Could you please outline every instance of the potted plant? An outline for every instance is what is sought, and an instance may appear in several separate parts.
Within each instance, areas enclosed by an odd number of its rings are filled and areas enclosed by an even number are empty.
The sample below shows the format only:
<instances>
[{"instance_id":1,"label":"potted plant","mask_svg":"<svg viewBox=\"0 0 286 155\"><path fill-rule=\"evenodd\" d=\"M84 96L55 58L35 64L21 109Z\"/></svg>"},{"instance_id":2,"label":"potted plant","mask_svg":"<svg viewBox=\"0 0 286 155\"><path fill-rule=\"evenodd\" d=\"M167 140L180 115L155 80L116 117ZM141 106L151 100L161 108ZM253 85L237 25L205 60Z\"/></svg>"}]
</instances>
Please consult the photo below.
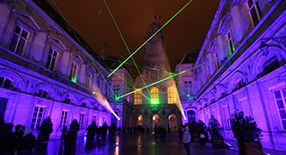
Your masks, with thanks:
<instances>
[{"instance_id":1,"label":"potted plant","mask_svg":"<svg viewBox=\"0 0 286 155\"><path fill-rule=\"evenodd\" d=\"M260 142L262 136L261 132L263 131L259 128L258 128L256 123L252 117L250 116L244 116L244 112L242 111L236 111L235 113L231 115L230 121L232 130L235 138L236 138L238 142L239 152L240 155L259 155L263 154L262 147L261 143Z\"/></svg>"},{"instance_id":2,"label":"potted plant","mask_svg":"<svg viewBox=\"0 0 286 155\"><path fill-rule=\"evenodd\" d=\"M40 127L39 127L36 129L40 132L38 132L38 136L37 140L40 142L47 141L45 142L49 141L49 137L53 130L53 125L51 121L51 118L48 116L49 117L45 118Z\"/></svg>"},{"instance_id":3,"label":"potted plant","mask_svg":"<svg viewBox=\"0 0 286 155\"><path fill-rule=\"evenodd\" d=\"M209 120L208 129L207 129L209 132L211 136L211 142L213 147L224 147L224 140L222 136L222 128L219 123L217 119L212 115L211 114L211 119Z\"/></svg>"}]
</instances>

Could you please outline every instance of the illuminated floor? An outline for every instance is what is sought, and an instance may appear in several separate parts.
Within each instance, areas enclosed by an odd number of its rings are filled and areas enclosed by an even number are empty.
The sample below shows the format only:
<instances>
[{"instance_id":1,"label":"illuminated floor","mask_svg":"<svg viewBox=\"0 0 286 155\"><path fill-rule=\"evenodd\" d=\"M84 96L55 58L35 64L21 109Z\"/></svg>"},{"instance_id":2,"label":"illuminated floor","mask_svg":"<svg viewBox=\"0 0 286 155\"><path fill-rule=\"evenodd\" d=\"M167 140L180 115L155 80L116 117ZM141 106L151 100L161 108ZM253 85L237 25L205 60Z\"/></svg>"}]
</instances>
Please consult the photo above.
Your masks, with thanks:
<instances>
[{"instance_id":1,"label":"illuminated floor","mask_svg":"<svg viewBox=\"0 0 286 155\"><path fill-rule=\"evenodd\" d=\"M124 134L121 136L117 136L113 138L107 138L107 142L98 142L91 144L87 144L84 137L79 137L77 141L76 152L75 150L74 155L95 155L93 154L100 155L178 155L178 154L182 155L186 155L183 145L178 145L178 134L171 135L171 141L167 138L167 142L155 142L153 135L147 136L140 136L134 135ZM218 149L212 148L210 143L207 143L204 147L196 142L192 143L194 152L195 155L238 155L237 150L233 149ZM35 155L62 155L63 151L60 148L60 140L50 140L47 146L43 144L36 146L35 151Z\"/></svg>"}]
</instances>

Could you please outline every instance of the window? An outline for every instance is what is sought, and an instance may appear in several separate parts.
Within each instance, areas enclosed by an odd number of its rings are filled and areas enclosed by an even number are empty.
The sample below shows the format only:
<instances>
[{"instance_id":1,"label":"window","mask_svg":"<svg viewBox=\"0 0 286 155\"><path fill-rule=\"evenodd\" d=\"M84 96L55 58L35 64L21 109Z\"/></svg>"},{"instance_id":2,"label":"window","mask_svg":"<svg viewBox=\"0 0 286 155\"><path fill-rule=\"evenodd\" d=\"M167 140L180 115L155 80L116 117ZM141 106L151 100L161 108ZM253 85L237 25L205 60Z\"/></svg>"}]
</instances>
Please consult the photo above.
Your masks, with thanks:
<instances>
[{"instance_id":1,"label":"window","mask_svg":"<svg viewBox=\"0 0 286 155\"><path fill-rule=\"evenodd\" d=\"M151 70L151 79L158 79L159 75L159 73L157 67L153 68Z\"/></svg>"},{"instance_id":2,"label":"window","mask_svg":"<svg viewBox=\"0 0 286 155\"><path fill-rule=\"evenodd\" d=\"M192 91L192 81L184 81L185 90L185 94L188 96L193 94Z\"/></svg>"},{"instance_id":3,"label":"window","mask_svg":"<svg viewBox=\"0 0 286 155\"><path fill-rule=\"evenodd\" d=\"M49 98L48 92L42 89L40 89L37 95L38 96L44 98Z\"/></svg>"},{"instance_id":4,"label":"window","mask_svg":"<svg viewBox=\"0 0 286 155\"><path fill-rule=\"evenodd\" d=\"M82 113L80 114L80 118L79 122L80 128L81 128L85 127L83 125L84 117L84 113Z\"/></svg>"},{"instance_id":5,"label":"window","mask_svg":"<svg viewBox=\"0 0 286 155\"><path fill-rule=\"evenodd\" d=\"M224 127L226 130L230 130L231 128L230 127L230 123L229 116L230 118L229 114L229 110L227 105L226 105L224 106L223 107L223 113L224 123Z\"/></svg>"},{"instance_id":6,"label":"window","mask_svg":"<svg viewBox=\"0 0 286 155\"><path fill-rule=\"evenodd\" d=\"M70 78L72 81L76 83L77 79L78 65L73 62L72 64Z\"/></svg>"},{"instance_id":7,"label":"window","mask_svg":"<svg viewBox=\"0 0 286 155\"><path fill-rule=\"evenodd\" d=\"M36 106L33 113L31 127L33 129L38 129L36 128L40 127L41 124L43 119L45 109L44 107L40 107Z\"/></svg>"},{"instance_id":8,"label":"window","mask_svg":"<svg viewBox=\"0 0 286 155\"><path fill-rule=\"evenodd\" d=\"M262 15L261 14L260 8L258 2L258 0L248 0L249 11L252 18L252 21L255 27L257 25L261 19Z\"/></svg>"},{"instance_id":9,"label":"window","mask_svg":"<svg viewBox=\"0 0 286 155\"><path fill-rule=\"evenodd\" d=\"M120 92L120 85L114 85L113 88L113 98L116 99L117 99L118 96L119 98Z\"/></svg>"},{"instance_id":10,"label":"window","mask_svg":"<svg viewBox=\"0 0 286 155\"><path fill-rule=\"evenodd\" d=\"M142 90L140 89L136 91L135 90L134 97L134 105L138 105L142 104Z\"/></svg>"},{"instance_id":11,"label":"window","mask_svg":"<svg viewBox=\"0 0 286 155\"><path fill-rule=\"evenodd\" d=\"M176 102L176 92L174 87L170 87L167 89L168 95L168 104L175 104Z\"/></svg>"},{"instance_id":12,"label":"window","mask_svg":"<svg viewBox=\"0 0 286 155\"><path fill-rule=\"evenodd\" d=\"M19 26L17 25L14 32L11 43L10 44L9 50L16 53L17 54L21 55L25 46L26 42L27 42L28 32Z\"/></svg>"},{"instance_id":13,"label":"window","mask_svg":"<svg viewBox=\"0 0 286 155\"><path fill-rule=\"evenodd\" d=\"M274 92L276 104L279 112L281 124L283 128L284 131L286 128L286 107L285 109L286 103L286 88L279 90Z\"/></svg>"},{"instance_id":14,"label":"window","mask_svg":"<svg viewBox=\"0 0 286 155\"><path fill-rule=\"evenodd\" d=\"M151 100L153 104L158 104L159 102L159 92L158 88L154 87L155 88L152 88L150 92L151 92Z\"/></svg>"},{"instance_id":15,"label":"window","mask_svg":"<svg viewBox=\"0 0 286 155\"><path fill-rule=\"evenodd\" d=\"M12 85L12 81L5 77L0 77L0 87L8 89L11 89Z\"/></svg>"},{"instance_id":16,"label":"window","mask_svg":"<svg viewBox=\"0 0 286 155\"><path fill-rule=\"evenodd\" d=\"M227 34L228 48L228 58L235 50L233 39L232 35L230 31L229 30Z\"/></svg>"},{"instance_id":17,"label":"window","mask_svg":"<svg viewBox=\"0 0 286 155\"><path fill-rule=\"evenodd\" d=\"M50 49L48 59L46 66L46 68L52 71L54 71L56 65L57 55L58 57L58 52L54 51L56 50Z\"/></svg>"},{"instance_id":18,"label":"window","mask_svg":"<svg viewBox=\"0 0 286 155\"><path fill-rule=\"evenodd\" d=\"M60 126L61 130L65 124L66 126L67 117L68 111L62 111L61 121Z\"/></svg>"},{"instance_id":19,"label":"window","mask_svg":"<svg viewBox=\"0 0 286 155\"><path fill-rule=\"evenodd\" d=\"M64 103L72 104L71 99L68 93L65 98Z\"/></svg>"},{"instance_id":20,"label":"window","mask_svg":"<svg viewBox=\"0 0 286 155\"><path fill-rule=\"evenodd\" d=\"M275 56L271 58L265 62L263 66L263 70L261 74L261 76L265 75L271 72L277 68L281 67L280 66L277 56Z\"/></svg>"},{"instance_id":21,"label":"window","mask_svg":"<svg viewBox=\"0 0 286 155\"><path fill-rule=\"evenodd\" d=\"M90 88L91 84L91 77L93 75L89 72L87 72L86 77L86 87L89 88Z\"/></svg>"}]
</instances>

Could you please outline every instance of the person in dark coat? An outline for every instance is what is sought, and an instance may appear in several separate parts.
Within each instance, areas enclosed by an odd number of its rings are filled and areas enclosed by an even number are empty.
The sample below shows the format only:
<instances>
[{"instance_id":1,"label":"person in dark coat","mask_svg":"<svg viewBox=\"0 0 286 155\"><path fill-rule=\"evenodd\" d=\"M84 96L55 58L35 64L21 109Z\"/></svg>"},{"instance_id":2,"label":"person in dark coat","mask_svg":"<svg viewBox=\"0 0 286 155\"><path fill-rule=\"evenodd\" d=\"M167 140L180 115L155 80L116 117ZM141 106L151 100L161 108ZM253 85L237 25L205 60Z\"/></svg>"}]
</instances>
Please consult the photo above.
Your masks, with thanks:
<instances>
[{"instance_id":1,"label":"person in dark coat","mask_svg":"<svg viewBox=\"0 0 286 155\"><path fill-rule=\"evenodd\" d=\"M0 155L8 155L13 154L13 147L14 145L13 140L14 136L12 132L13 126L15 126L11 123L8 123L3 126L5 127L1 127L0 130Z\"/></svg>"},{"instance_id":2,"label":"person in dark coat","mask_svg":"<svg viewBox=\"0 0 286 155\"><path fill-rule=\"evenodd\" d=\"M94 138L96 131L96 125L94 121L88 126L87 130L88 134L87 132L87 137L89 141L93 141L94 139Z\"/></svg>"},{"instance_id":3,"label":"person in dark coat","mask_svg":"<svg viewBox=\"0 0 286 155\"><path fill-rule=\"evenodd\" d=\"M64 141L68 133L67 131L67 127L64 125L62 130L61 139L61 145L65 144L64 143Z\"/></svg>"},{"instance_id":4,"label":"person in dark coat","mask_svg":"<svg viewBox=\"0 0 286 155\"><path fill-rule=\"evenodd\" d=\"M64 145L64 154L66 155L70 155L73 151L75 147L77 138L77 128L72 127L72 123L70 126L70 128L68 132L66 138L65 136Z\"/></svg>"},{"instance_id":5,"label":"person in dark coat","mask_svg":"<svg viewBox=\"0 0 286 155\"><path fill-rule=\"evenodd\" d=\"M16 148L20 139L23 137L24 133L24 131L25 127L19 124L15 126L15 132L13 133L14 135L14 140L13 138L14 143L14 147L13 150L14 148L13 152L17 151L16 150Z\"/></svg>"},{"instance_id":6,"label":"person in dark coat","mask_svg":"<svg viewBox=\"0 0 286 155\"><path fill-rule=\"evenodd\" d=\"M36 139L36 138L32 133L32 129L30 128L26 128L24 132L24 134L22 138L21 137L17 145L16 152L17 155L33 155L33 150L35 145Z\"/></svg>"},{"instance_id":7,"label":"person in dark coat","mask_svg":"<svg viewBox=\"0 0 286 155\"><path fill-rule=\"evenodd\" d=\"M179 143L178 141L179 145L182 143L182 140L184 129L185 128L181 127L179 129Z\"/></svg>"}]
</instances>

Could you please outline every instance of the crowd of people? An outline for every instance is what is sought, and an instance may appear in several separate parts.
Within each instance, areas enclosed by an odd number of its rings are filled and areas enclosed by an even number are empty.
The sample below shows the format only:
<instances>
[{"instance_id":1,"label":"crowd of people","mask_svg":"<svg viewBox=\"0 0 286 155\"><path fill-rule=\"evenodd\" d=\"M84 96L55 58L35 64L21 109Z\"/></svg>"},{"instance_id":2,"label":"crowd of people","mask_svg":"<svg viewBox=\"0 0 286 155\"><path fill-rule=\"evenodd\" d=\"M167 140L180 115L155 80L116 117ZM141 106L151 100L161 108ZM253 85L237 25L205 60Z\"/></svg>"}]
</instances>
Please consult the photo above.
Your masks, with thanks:
<instances>
[{"instance_id":1,"label":"crowd of people","mask_svg":"<svg viewBox=\"0 0 286 155\"><path fill-rule=\"evenodd\" d=\"M33 149L36 143L36 137L32 133L32 129L19 124L15 126L11 123L6 124L2 121L0 121L0 155L33 155ZM143 136L145 134L149 135L150 131L149 127L144 128L143 126L131 127L123 127L123 129L120 127L117 128L115 124L113 124L109 127L105 121L102 126L97 127L94 121L88 126L86 135L88 142L94 142L95 137L97 141L105 141L109 131L109 137L115 136L117 134L125 133L141 135ZM188 155L192 154L191 144L194 140L195 136L198 135L199 141L203 146L206 143L207 139L206 127L202 123L193 121L191 124L187 124L183 125L178 129L179 135L179 145L184 144L185 149ZM61 137L61 146L64 146L64 154L66 155L70 154L74 151L76 144L78 133L80 126L77 120L75 118L69 126L69 130L66 126L63 126ZM171 137L170 135L171 131L170 127L166 128L161 126L154 126L153 130L154 132L155 139L157 142L166 141L166 136L169 132L169 141ZM49 126L45 127L48 129L52 127L52 123L50 122L50 118L47 118ZM39 132L43 130L44 125L39 127ZM50 134L51 130L46 131ZM199 136L204 135L206 136Z\"/></svg>"},{"instance_id":2,"label":"crowd of people","mask_svg":"<svg viewBox=\"0 0 286 155\"><path fill-rule=\"evenodd\" d=\"M34 146L35 146L36 138L32 133L32 129L30 128L25 128L25 126L19 124L14 127L14 125L11 123L4 124L3 122L0 127L0 155L15 155L13 154L20 155L32 155ZM11 131L13 131L13 127L14 128L14 132Z\"/></svg>"}]
</instances>

